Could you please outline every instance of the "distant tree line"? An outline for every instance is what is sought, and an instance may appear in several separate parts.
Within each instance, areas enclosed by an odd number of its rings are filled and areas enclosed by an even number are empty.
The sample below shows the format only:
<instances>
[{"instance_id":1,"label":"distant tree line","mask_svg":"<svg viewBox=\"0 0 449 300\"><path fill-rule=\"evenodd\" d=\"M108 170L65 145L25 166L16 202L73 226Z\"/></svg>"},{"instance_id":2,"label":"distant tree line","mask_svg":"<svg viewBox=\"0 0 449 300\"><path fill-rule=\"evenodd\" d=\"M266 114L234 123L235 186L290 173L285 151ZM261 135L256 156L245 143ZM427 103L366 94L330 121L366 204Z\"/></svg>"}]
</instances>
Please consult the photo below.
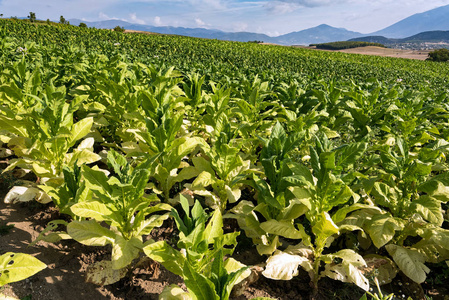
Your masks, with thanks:
<instances>
[{"instance_id":1,"label":"distant tree line","mask_svg":"<svg viewBox=\"0 0 449 300\"><path fill-rule=\"evenodd\" d=\"M445 62L449 61L449 50L442 48L444 49L439 49L432 51L428 54L428 56L427 60L432 61L441 62Z\"/></svg>"},{"instance_id":2,"label":"distant tree line","mask_svg":"<svg viewBox=\"0 0 449 300\"><path fill-rule=\"evenodd\" d=\"M317 49L330 50L340 50L353 48L370 46L385 47L383 44L377 43L368 42L354 41L341 41L337 42L324 43L316 44L310 44L311 47L315 46Z\"/></svg>"}]
</instances>

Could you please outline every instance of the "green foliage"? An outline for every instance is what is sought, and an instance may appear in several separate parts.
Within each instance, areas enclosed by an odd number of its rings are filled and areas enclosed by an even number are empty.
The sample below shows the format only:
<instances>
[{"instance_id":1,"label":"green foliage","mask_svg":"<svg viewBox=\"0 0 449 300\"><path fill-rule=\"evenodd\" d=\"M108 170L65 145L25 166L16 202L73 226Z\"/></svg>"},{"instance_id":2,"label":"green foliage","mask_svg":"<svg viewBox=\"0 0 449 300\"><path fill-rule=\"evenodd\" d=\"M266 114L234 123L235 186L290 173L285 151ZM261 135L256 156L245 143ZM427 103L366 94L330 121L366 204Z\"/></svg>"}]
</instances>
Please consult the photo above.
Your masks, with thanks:
<instances>
[{"instance_id":1,"label":"green foliage","mask_svg":"<svg viewBox=\"0 0 449 300\"><path fill-rule=\"evenodd\" d=\"M429 52L427 60L431 61L440 62L445 62L449 61L449 50L444 48L435 50Z\"/></svg>"},{"instance_id":2,"label":"green foliage","mask_svg":"<svg viewBox=\"0 0 449 300\"><path fill-rule=\"evenodd\" d=\"M181 197L181 204L185 217L181 219L178 212L173 209L172 214L180 231L180 238L177 245L182 251L175 250L164 241L150 244L144 248L145 254L164 265L168 270L183 277L190 295L193 299L204 300L212 299L221 300L229 299L233 286L248 276L247 267L232 258L224 258L231 255L237 242L238 232L223 234L223 223L220 210L216 210L211 216L207 225L206 224L208 218L200 203L196 202L191 212L186 198ZM163 294L174 294L173 287L168 287ZM188 296L182 293L178 293L178 300ZM164 299L164 295L159 299Z\"/></svg>"},{"instance_id":3,"label":"green foliage","mask_svg":"<svg viewBox=\"0 0 449 300\"><path fill-rule=\"evenodd\" d=\"M28 17L31 23L34 23L36 20L36 14L34 12L30 12Z\"/></svg>"},{"instance_id":4,"label":"green foliage","mask_svg":"<svg viewBox=\"0 0 449 300\"><path fill-rule=\"evenodd\" d=\"M122 33L123 32L126 30L124 28L117 25L118 26L114 27L113 31Z\"/></svg>"},{"instance_id":5,"label":"green foliage","mask_svg":"<svg viewBox=\"0 0 449 300\"><path fill-rule=\"evenodd\" d=\"M120 269L127 267L138 255L144 246L143 236L150 234L153 228L161 226L168 217L167 211L171 209L169 205L158 203L156 195L146 195L145 190L150 174L149 167L155 158L149 159L135 167L117 152L110 150L108 154L108 163L115 175L108 178L103 171L83 166L83 174L86 184L86 188L92 191L92 198L80 201L70 206L71 213L83 220L68 223L67 232L72 238L85 245L102 246L112 243L112 269ZM102 227L101 222L107 223L108 227ZM76 186L76 181L70 184Z\"/></svg>"},{"instance_id":6,"label":"green foliage","mask_svg":"<svg viewBox=\"0 0 449 300\"><path fill-rule=\"evenodd\" d=\"M0 236L8 234L15 225L14 224L8 225L7 224L2 222L1 224L0 222Z\"/></svg>"},{"instance_id":7,"label":"green foliage","mask_svg":"<svg viewBox=\"0 0 449 300\"><path fill-rule=\"evenodd\" d=\"M333 42L318 44L312 44L309 46L313 47L313 46L317 48L317 49L330 50L340 50L353 48L364 47L368 46L385 47L383 44L377 43L368 42L356 41L340 41L338 42Z\"/></svg>"},{"instance_id":8,"label":"green foliage","mask_svg":"<svg viewBox=\"0 0 449 300\"><path fill-rule=\"evenodd\" d=\"M60 24L68 24L68 20L67 22L66 20L61 14L59 21Z\"/></svg>"},{"instance_id":9,"label":"green foliage","mask_svg":"<svg viewBox=\"0 0 449 300\"><path fill-rule=\"evenodd\" d=\"M38 177L38 181L10 191L10 202L30 200L35 198L53 201L60 211L71 216L71 222L53 220L37 239L56 242L61 239L72 238L86 245L112 245L112 260L96 265L115 275L105 280L109 284L124 276L128 265L143 251L173 272L183 276L190 290L189 296L178 289L167 289L165 296L226 298L245 267L230 258L237 237L242 230L261 255L266 255L267 263L263 274L271 278L290 279L298 274L299 267L307 270L316 294L321 277L350 282L366 289L368 285L365 263L369 269L381 264L365 253L376 253L382 265L377 272L391 281L399 270L416 282L423 282L435 264L449 260L449 238L446 226L449 179L447 159L449 145L447 82L449 81L449 69L444 64L161 35L119 34L115 31L71 26L36 26L25 20L0 20L0 155L12 155L7 172L26 173L22 169L31 170ZM170 210L180 232L175 247L165 241L143 240L169 217ZM236 218L239 227L224 235L222 218ZM103 282L96 273L92 281ZM174 211L168 203L182 208Z\"/></svg>"},{"instance_id":10,"label":"green foliage","mask_svg":"<svg viewBox=\"0 0 449 300\"><path fill-rule=\"evenodd\" d=\"M87 27L86 23L81 22L79 25L80 28L87 28Z\"/></svg>"}]
</instances>

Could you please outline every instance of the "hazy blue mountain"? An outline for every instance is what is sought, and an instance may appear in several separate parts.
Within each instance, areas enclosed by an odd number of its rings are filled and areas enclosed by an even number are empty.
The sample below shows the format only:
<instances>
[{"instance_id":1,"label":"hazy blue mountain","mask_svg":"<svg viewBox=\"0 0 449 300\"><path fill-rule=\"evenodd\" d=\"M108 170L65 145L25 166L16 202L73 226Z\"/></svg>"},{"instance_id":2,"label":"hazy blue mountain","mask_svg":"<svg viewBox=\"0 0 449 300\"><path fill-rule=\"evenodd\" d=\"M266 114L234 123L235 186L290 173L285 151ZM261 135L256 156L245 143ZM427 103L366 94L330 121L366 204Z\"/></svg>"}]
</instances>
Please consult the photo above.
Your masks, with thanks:
<instances>
[{"instance_id":1,"label":"hazy blue mountain","mask_svg":"<svg viewBox=\"0 0 449 300\"><path fill-rule=\"evenodd\" d=\"M123 27L126 29L146 31L164 34L170 34L204 38L247 42L248 41L261 41L269 43L275 43L285 45L307 45L313 43L321 43L342 40L347 40L351 38L362 36L361 33L354 32L341 28L337 28L323 24L316 27L275 37L271 37L267 35L263 34L247 32L226 32L218 30L199 28L172 27L168 26L161 27L128 23L120 20L106 20L108 21L88 22L84 22L88 26L98 28L111 29L117 26ZM71 19L69 24L78 25L83 21L76 19Z\"/></svg>"},{"instance_id":2,"label":"hazy blue mountain","mask_svg":"<svg viewBox=\"0 0 449 300\"><path fill-rule=\"evenodd\" d=\"M76 19L71 19L69 24L78 25L83 21L89 27L101 28L106 29L111 29L117 26L123 27L126 29L153 32L163 34L169 34L187 36L202 38L215 39L246 42L251 41L276 42L276 40L268 36L269 35L247 32L226 32L212 29L196 28L173 27L169 26L163 26L159 27L157 26L134 24L119 20L112 20L93 22L87 22Z\"/></svg>"},{"instance_id":3,"label":"hazy blue mountain","mask_svg":"<svg viewBox=\"0 0 449 300\"><path fill-rule=\"evenodd\" d=\"M443 31L439 30L437 31L430 31L422 32L418 34L402 39L399 40L402 42L425 41L430 42L448 42L449 40L449 31Z\"/></svg>"},{"instance_id":4,"label":"hazy blue mountain","mask_svg":"<svg viewBox=\"0 0 449 300\"><path fill-rule=\"evenodd\" d=\"M382 30L369 34L363 34L341 28L337 28L324 24L311 28L274 37L272 37L262 34L247 32L226 32L218 30L199 28L194 28L172 27L167 26L161 27L146 25L134 24L119 20L110 20L94 22L84 22L90 27L111 29L117 26L123 27L129 29L154 32L164 34L171 34L213 39L227 40L247 42L248 41L260 41L285 45L308 45L314 43L323 43L337 41L344 41L365 36L369 36L369 41L384 43L381 38L375 39L372 36L391 38L402 38L409 37L424 32L440 30L449 30L449 5L447 5L421 13L413 15L398 22ZM69 20L72 25L78 25L83 21L76 19Z\"/></svg>"},{"instance_id":5,"label":"hazy blue mountain","mask_svg":"<svg viewBox=\"0 0 449 300\"><path fill-rule=\"evenodd\" d=\"M342 41L357 37L362 36L362 34L357 32L349 31L345 29L341 28L337 28L324 24L308 29L279 36L276 38L279 44L290 45L308 45L314 43L324 43L336 41Z\"/></svg>"},{"instance_id":6,"label":"hazy blue mountain","mask_svg":"<svg viewBox=\"0 0 449 300\"><path fill-rule=\"evenodd\" d=\"M441 42L449 42L449 31L426 31L428 32L423 32L409 37L398 39L387 38L383 36L370 36L354 38L348 41L357 41L374 42L383 44L388 45L394 43L401 43L424 42L434 42L432 43Z\"/></svg>"},{"instance_id":7,"label":"hazy blue mountain","mask_svg":"<svg viewBox=\"0 0 449 300\"><path fill-rule=\"evenodd\" d=\"M383 36L391 38L403 38L414 35L419 33L428 31L445 30L449 30L449 5L444 6L440 7L421 13L415 14L379 31L375 32L369 35L376 35Z\"/></svg>"},{"instance_id":8,"label":"hazy blue mountain","mask_svg":"<svg viewBox=\"0 0 449 300\"><path fill-rule=\"evenodd\" d=\"M362 36L364 37L359 37L350 39L347 41L357 41L373 43L379 43L385 45L391 44L393 40L394 39L390 39L383 36Z\"/></svg>"}]
</instances>

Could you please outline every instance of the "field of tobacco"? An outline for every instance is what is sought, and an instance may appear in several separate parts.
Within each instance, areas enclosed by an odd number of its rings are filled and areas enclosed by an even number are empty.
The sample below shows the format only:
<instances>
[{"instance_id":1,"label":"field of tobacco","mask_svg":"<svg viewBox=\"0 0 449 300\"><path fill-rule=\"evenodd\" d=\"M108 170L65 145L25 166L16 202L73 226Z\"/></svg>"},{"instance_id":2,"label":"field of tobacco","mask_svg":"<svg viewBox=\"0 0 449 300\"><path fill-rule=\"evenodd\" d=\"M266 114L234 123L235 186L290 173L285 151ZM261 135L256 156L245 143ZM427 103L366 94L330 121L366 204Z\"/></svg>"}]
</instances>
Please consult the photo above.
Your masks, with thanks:
<instances>
[{"instance_id":1,"label":"field of tobacco","mask_svg":"<svg viewBox=\"0 0 449 300\"><path fill-rule=\"evenodd\" d=\"M197 39L175 36L132 34L62 25L53 26L29 24L19 20L0 20L0 155L2 170L0 182L8 191L3 201L10 206L36 205L36 201L56 209L59 218L50 221L35 240L29 242L38 253L41 241L58 245L70 241L109 252L108 259L94 262L84 275L89 282L107 286L129 279L136 267L155 262L182 279L180 283L166 286L158 299L228 299L237 297L258 278L268 286L305 281L308 289L296 298L329 299L321 287L335 281L352 290L349 296L334 295L335 299L432 299L429 290L449 279L449 216L447 211L449 196L449 165L445 158L449 153L449 71L448 64L315 51L295 48ZM0 244L0 286L25 279L44 269L49 262L42 262L30 255L3 251ZM415 287L407 291L391 290L388 297L383 290L399 280ZM154 232L169 228L173 233L170 238L154 239ZM234 254L250 252L259 262L254 265Z\"/></svg>"}]
</instances>

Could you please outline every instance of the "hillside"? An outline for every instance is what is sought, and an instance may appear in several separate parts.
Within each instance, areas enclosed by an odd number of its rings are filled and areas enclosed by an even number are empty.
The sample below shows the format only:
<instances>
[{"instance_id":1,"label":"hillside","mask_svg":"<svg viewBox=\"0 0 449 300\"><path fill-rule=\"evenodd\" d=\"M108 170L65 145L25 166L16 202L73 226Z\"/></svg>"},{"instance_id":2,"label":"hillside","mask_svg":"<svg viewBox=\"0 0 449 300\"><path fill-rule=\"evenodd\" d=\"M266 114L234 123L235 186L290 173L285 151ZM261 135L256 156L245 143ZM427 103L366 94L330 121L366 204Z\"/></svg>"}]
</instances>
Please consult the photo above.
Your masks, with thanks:
<instances>
[{"instance_id":1,"label":"hillside","mask_svg":"<svg viewBox=\"0 0 449 300\"><path fill-rule=\"evenodd\" d=\"M449 30L449 5L444 6L440 7L421 13L415 14L400 21L392 25L381 30L375 32L369 35L375 35L384 36L390 38L403 38L414 35L418 33L428 31L445 30Z\"/></svg>"},{"instance_id":2,"label":"hillside","mask_svg":"<svg viewBox=\"0 0 449 300\"><path fill-rule=\"evenodd\" d=\"M371 36L354 38L348 41L355 41L376 43L380 43L386 46L393 48L420 49L430 49L445 48L449 48L449 31L428 31L400 39L395 39L387 38L383 36Z\"/></svg>"}]
</instances>

